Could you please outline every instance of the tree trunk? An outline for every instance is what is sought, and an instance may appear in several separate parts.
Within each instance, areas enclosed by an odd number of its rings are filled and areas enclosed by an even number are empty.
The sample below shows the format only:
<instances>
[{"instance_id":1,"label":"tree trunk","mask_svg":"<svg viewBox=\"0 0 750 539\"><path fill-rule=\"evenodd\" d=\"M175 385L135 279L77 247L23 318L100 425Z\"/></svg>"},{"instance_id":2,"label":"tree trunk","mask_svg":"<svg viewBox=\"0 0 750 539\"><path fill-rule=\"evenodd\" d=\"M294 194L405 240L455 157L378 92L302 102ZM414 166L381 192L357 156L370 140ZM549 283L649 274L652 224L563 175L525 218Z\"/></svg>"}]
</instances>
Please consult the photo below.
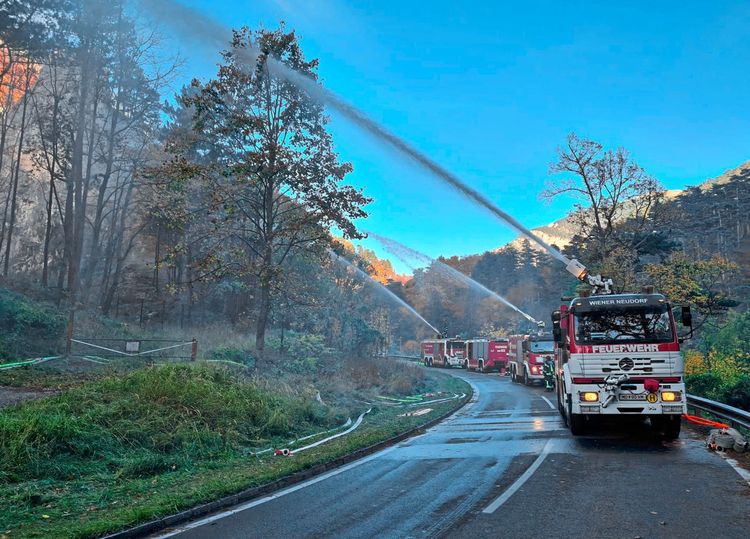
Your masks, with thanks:
<instances>
[{"instance_id":1,"label":"tree trunk","mask_svg":"<svg viewBox=\"0 0 750 539\"><path fill-rule=\"evenodd\" d=\"M15 225L17 205L17 193L21 164L22 151L25 129L29 87L30 83L29 76L27 75L23 100L21 123L18 144L15 171L12 186L10 221L8 227L8 231L3 272L4 277L8 277L12 240Z\"/></svg>"},{"instance_id":2,"label":"tree trunk","mask_svg":"<svg viewBox=\"0 0 750 539\"><path fill-rule=\"evenodd\" d=\"M256 330L256 341L255 346L256 350L262 354L264 352L265 344L265 336L270 309L271 291L270 279L264 277L261 281L261 290L259 306L259 312Z\"/></svg>"}]
</instances>

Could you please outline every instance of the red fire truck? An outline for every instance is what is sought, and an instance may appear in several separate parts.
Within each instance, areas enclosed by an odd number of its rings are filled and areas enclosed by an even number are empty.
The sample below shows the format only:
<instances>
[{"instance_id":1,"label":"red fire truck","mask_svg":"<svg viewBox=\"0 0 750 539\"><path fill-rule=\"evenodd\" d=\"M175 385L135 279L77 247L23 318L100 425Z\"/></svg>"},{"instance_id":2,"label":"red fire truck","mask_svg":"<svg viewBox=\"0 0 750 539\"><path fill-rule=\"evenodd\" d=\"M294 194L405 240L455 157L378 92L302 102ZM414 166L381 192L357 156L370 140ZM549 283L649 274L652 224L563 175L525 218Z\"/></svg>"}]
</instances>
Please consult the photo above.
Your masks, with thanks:
<instances>
[{"instance_id":1,"label":"red fire truck","mask_svg":"<svg viewBox=\"0 0 750 539\"><path fill-rule=\"evenodd\" d=\"M435 339L422 341L421 346L421 360L425 366L446 367L465 367L465 341L457 338L454 339Z\"/></svg>"},{"instance_id":2,"label":"red fire truck","mask_svg":"<svg viewBox=\"0 0 750 539\"><path fill-rule=\"evenodd\" d=\"M496 371L501 373L505 372L508 356L508 339L502 339L490 340L484 339L472 339L466 341L464 368L484 372L489 372Z\"/></svg>"},{"instance_id":3,"label":"red fire truck","mask_svg":"<svg viewBox=\"0 0 750 539\"><path fill-rule=\"evenodd\" d=\"M514 335L509 338L509 365L511 380L515 383L522 383L529 385L535 382L542 383L544 378L543 371L544 362L554 354L554 344L551 334L539 334L537 335Z\"/></svg>"},{"instance_id":4,"label":"red fire truck","mask_svg":"<svg viewBox=\"0 0 750 539\"><path fill-rule=\"evenodd\" d=\"M556 383L558 408L574 435L580 433L593 418L604 416L610 417L639 416L649 417L652 426L663 433L666 438L673 439L679 436L682 414L687 412L683 362L671 307L664 296L645 289L641 294L618 294L577 297L552 314L553 332L556 348ZM682 324L688 328L692 325L689 307L682 307Z\"/></svg>"}]
</instances>

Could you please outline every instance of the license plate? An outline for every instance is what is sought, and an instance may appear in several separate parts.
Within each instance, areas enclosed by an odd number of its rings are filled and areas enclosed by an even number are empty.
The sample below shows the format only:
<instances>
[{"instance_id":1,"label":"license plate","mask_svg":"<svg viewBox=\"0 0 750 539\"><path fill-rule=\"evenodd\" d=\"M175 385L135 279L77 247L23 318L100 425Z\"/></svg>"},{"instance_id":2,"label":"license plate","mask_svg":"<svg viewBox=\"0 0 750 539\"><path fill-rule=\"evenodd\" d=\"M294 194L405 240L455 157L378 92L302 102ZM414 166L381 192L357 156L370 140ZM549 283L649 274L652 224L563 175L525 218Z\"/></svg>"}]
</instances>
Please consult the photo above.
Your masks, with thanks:
<instances>
[{"instance_id":1,"label":"license plate","mask_svg":"<svg viewBox=\"0 0 750 539\"><path fill-rule=\"evenodd\" d=\"M646 396L643 394L620 394L619 396L619 400L622 401L641 401L646 400Z\"/></svg>"}]
</instances>

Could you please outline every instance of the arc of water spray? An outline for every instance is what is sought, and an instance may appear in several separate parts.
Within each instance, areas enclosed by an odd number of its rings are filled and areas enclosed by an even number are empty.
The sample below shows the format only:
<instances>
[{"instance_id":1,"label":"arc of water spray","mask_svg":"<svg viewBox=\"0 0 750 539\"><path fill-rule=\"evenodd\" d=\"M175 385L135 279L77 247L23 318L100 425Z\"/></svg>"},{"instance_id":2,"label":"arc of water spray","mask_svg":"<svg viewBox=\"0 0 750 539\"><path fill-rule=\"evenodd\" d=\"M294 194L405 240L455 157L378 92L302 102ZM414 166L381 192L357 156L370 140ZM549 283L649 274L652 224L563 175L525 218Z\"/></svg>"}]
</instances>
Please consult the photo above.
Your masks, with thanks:
<instances>
[{"instance_id":1,"label":"arc of water spray","mask_svg":"<svg viewBox=\"0 0 750 539\"><path fill-rule=\"evenodd\" d=\"M412 307L386 287L380 283L376 281L368 274L345 258L341 256L329 249L328 253L332 260L351 269L361 278L366 282L374 286L380 291L386 293L388 297L396 302L425 324L437 334L441 332L431 324Z\"/></svg>"},{"instance_id":2,"label":"arc of water spray","mask_svg":"<svg viewBox=\"0 0 750 539\"><path fill-rule=\"evenodd\" d=\"M372 237L382 245L389 252L407 265L411 265L408 259L410 257L426 264L431 264L454 280L462 284L472 287L479 288L482 292L510 308L532 323L538 325L541 323L529 315L500 295L456 269L438 260L432 258L420 252L410 248L396 241L372 232L367 232L368 236Z\"/></svg>"},{"instance_id":3,"label":"arc of water spray","mask_svg":"<svg viewBox=\"0 0 750 539\"><path fill-rule=\"evenodd\" d=\"M308 96L320 103L329 105L357 125L387 144L398 153L410 159L452 187L470 200L478 204L522 235L540 246L567 266L571 261L558 250L547 243L509 214L498 207L480 192L466 184L457 176L373 120L331 91L323 87L313 79L268 56L264 61L269 73L290 82L306 92ZM208 15L187 7L173 0L141 0L141 5L165 23L181 32L185 36L194 38L198 36L220 49L226 46L226 38L229 34L229 29ZM263 52L252 45L247 50L236 53L242 55L249 66L255 67Z\"/></svg>"}]
</instances>

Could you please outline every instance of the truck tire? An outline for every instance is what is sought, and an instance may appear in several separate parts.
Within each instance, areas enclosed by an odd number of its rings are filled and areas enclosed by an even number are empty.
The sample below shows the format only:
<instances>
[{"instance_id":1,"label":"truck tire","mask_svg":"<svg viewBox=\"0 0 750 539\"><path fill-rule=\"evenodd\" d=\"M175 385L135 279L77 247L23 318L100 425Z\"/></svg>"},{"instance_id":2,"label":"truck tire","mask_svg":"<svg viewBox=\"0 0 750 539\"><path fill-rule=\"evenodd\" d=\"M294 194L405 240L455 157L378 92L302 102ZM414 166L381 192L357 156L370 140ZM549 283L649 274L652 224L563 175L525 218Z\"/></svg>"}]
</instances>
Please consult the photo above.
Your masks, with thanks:
<instances>
[{"instance_id":1,"label":"truck tire","mask_svg":"<svg viewBox=\"0 0 750 539\"><path fill-rule=\"evenodd\" d=\"M652 426L657 430L663 433L664 440L674 440L678 438L681 430L681 416L677 415L662 415L660 416L652 416L651 419Z\"/></svg>"},{"instance_id":2,"label":"truck tire","mask_svg":"<svg viewBox=\"0 0 750 539\"><path fill-rule=\"evenodd\" d=\"M515 374L515 369L512 365L510 369L510 374L512 383L517 383L516 372Z\"/></svg>"},{"instance_id":3,"label":"truck tire","mask_svg":"<svg viewBox=\"0 0 750 539\"><path fill-rule=\"evenodd\" d=\"M477 367L478 372L484 373L486 372L484 368L484 362L482 361L481 360L478 364L478 369Z\"/></svg>"},{"instance_id":4,"label":"truck tire","mask_svg":"<svg viewBox=\"0 0 750 539\"><path fill-rule=\"evenodd\" d=\"M585 416L580 414L572 414L572 400L569 400L568 407L567 422L573 436L577 436L584 433L585 420Z\"/></svg>"},{"instance_id":5,"label":"truck tire","mask_svg":"<svg viewBox=\"0 0 750 539\"><path fill-rule=\"evenodd\" d=\"M530 384L529 378L528 376L528 372L524 368L523 383L524 385L529 386Z\"/></svg>"},{"instance_id":6,"label":"truck tire","mask_svg":"<svg viewBox=\"0 0 750 539\"><path fill-rule=\"evenodd\" d=\"M468 371L469 369L469 361L467 360L465 360L462 367L466 370Z\"/></svg>"}]
</instances>

